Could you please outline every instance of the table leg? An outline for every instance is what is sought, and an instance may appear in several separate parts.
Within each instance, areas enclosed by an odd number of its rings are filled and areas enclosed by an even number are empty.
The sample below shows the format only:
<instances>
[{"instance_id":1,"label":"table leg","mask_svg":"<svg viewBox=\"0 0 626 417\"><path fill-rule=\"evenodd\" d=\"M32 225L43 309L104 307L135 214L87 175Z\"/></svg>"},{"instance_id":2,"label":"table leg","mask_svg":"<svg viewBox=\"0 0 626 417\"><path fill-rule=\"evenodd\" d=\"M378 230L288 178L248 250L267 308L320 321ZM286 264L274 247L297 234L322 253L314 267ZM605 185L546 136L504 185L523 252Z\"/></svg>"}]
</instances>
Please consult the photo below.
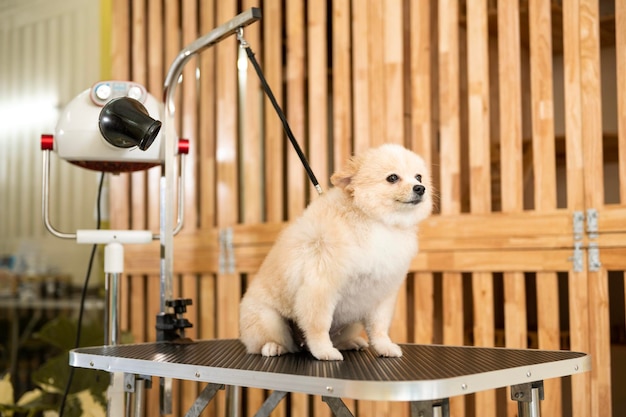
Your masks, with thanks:
<instances>
[{"instance_id":1,"label":"table leg","mask_svg":"<svg viewBox=\"0 0 626 417\"><path fill-rule=\"evenodd\" d=\"M544 397L544 392L543 381L537 381L535 382L515 385L511 387L511 399L518 402L518 417L540 417L540 402Z\"/></svg>"},{"instance_id":2,"label":"table leg","mask_svg":"<svg viewBox=\"0 0 626 417\"><path fill-rule=\"evenodd\" d=\"M440 400L424 401L414 401L410 403L410 413L411 417L450 417L449 402L448 398Z\"/></svg>"}]
</instances>

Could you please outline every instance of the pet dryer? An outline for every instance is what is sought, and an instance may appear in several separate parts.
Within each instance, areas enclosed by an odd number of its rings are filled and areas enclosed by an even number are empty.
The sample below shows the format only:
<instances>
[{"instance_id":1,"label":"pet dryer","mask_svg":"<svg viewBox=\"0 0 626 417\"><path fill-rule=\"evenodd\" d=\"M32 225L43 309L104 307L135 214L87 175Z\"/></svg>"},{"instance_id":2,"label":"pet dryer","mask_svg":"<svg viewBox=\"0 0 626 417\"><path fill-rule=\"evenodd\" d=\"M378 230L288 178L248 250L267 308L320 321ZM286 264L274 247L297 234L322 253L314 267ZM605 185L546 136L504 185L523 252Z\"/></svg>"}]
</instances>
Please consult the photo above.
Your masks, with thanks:
<instances>
[{"instance_id":1,"label":"pet dryer","mask_svg":"<svg viewBox=\"0 0 626 417\"><path fill-rule=\"evenodd\" d=\"M42 212L44 225L51 234L62 239L75 239L78 244L104 244L105 298L105 345L118 345L120 332L118 324L119 281L124 268L124 244L145 244L162 238L162 232L154 233L148 230L80 230L70 233L60 231L51 224L49 213L50 197L50 151L56 152L60 158L80 167L105 173L116 173L140 171L164 164L166 154L160 120L163 112L163 105L140 84L127 81L101 81L81 93L68 103L62 111L54 135L44 134L41 138L41 148L43 152L42 187ZM123 388L122 373L113 374L109 391L108 413L123 413ZM170 314L174 320L167 320L168 316L163 310L162 315L169 324L186 324L182 327L169 326L168 331L184 336L184 328L191 325L179 320L179 310ZM177 223L172 235L182 229L183 220L182 197L184 168L179 179L178 216ZM178 138L176 155L181 156L180 163L184 164L184 156L188 150L188 140ZM170 203L162 202L161 207Z\"/></svg>"}]
</instances>

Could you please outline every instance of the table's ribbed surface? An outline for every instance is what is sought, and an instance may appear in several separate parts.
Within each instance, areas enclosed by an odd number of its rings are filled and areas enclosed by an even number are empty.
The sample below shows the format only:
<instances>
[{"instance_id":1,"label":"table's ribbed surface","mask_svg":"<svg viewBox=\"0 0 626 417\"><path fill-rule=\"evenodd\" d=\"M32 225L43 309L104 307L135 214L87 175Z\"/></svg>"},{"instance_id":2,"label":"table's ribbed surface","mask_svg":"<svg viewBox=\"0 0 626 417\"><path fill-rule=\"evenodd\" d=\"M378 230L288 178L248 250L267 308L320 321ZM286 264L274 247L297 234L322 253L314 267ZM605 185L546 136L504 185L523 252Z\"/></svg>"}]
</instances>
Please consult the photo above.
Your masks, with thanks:
<instances>
[{"instance_id":1,"label":"table's ribbed surface","mask_svg":"<svg viewBox=\"0 0 626 417\"><path fill-rule=\"evenodd\" d=\"M333 396L347 396L358 399L417 400L434 399L583 372L588 370L590 361L586 354L566 351L553 351L404 344L402 358L379 358L370 350L358 351L344 351L344 361L318 361L307 353L291 354L270 358L246 353L243 345L237 340L209 340L186 344L156 343L80 348L71 352L70 363L74 366L123 372L229 384Z\"/></svg>"}]
</instances>

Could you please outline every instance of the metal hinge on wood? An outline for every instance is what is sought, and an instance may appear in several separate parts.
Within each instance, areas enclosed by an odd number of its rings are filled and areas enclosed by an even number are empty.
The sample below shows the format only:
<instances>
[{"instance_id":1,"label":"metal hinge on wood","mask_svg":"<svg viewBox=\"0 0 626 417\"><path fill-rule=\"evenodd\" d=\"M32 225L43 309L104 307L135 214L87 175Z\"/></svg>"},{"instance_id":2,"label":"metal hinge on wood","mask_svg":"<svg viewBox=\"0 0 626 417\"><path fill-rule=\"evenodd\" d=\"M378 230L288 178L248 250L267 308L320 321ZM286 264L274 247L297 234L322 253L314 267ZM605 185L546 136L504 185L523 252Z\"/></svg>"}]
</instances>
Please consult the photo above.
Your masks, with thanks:
<instances>
[{"instance_id":1,"label":"metal hinge on wood","mask_svg":"<svg viewBox=\"0 0 626 417\"><path fill-rule=\"evenodd\" d=\"M599 271L601 267L600 256L600 251L597 243L594 242L589 244L588 253L588 268L590 272L595 272Z\"/></svg>"},{"instance_id":2,"label":"metal hinge on wood","mask_svg":"<svg viewBox=\"0 0 626 417\"><path fill-rule=\"evenodd\" d=\"M588 209L585 213L578 211L574 212L573 217L573 226L574 244L573 255L568 259L573 262L573 272L582 272L584 267L583 239L585 234L590 241L587 247L587 252L588 270L592 272L599 271L601 267L600 256L600 250L598 244L594 240L598 238L599 234L598 217L598 213L596 209Z\"/></svg>"},{"instance_id":3,"label":"metal hinge on wood","mask_svg":"<svg viewBox=\"0 0 626 417\"><path fill-rule=\"evenodd\" d=\"M593 241L589 243L588 250L588 267L589 271L595 272L600 270L601 266L600 257L600 251L597 242ZM599 234L598 217L598 213L596 209L588 209L586 217L587 225L587 230L588 238L594 240L598 238Z\"/></svg>"},{"instance_id":4,"label":"metal hinge on wood","mask_svg":"<svg viewBox=\"0 0 626 417\"><path fill-rule=\"evenodd\" d=\"M583 257L582 242L576 241L574 244L573 256L569 258L573 264L573 272L582 272L584 266Z\"/></svg>"},{"instance_id":5,"label":"metal hinge on wood","mask_svg":"<svg viewBox=\"0 0 626 417\"><path fill-rule=\"evenodd\" d=\"M219 251L219 274L230 274L234 273L235 269L235 259L233 247L233 232L232 228L228 228L220 230L219 239L220 250Z\"/></svg>"},{"instance_id":6,"label":"metal hinge on wood","mask_svg":"<svg viewBox=\"0 0 626 417\"><path fill-rule=\"evenodd\" d=\"M588 209L587 212L586 217L587 229L588 237L592 239L597 239L599 230L598 223L598 213L596 209Z\"/></svg>"},{"instance_id":7,"label":"metal hinge on wood","mask_svg":"<svg viewBox=\"0 0 626 417\"><path fill-rule=\"evenodd\" d=\"M573 262L573 272L582 272L584 267L582 246L583 244L582 240L583 240L585 228L584 229L585 214L581 211L575 211L573 214L573 224L574 246L573 255L568 259Z\"/></svg>"}]
</instances>

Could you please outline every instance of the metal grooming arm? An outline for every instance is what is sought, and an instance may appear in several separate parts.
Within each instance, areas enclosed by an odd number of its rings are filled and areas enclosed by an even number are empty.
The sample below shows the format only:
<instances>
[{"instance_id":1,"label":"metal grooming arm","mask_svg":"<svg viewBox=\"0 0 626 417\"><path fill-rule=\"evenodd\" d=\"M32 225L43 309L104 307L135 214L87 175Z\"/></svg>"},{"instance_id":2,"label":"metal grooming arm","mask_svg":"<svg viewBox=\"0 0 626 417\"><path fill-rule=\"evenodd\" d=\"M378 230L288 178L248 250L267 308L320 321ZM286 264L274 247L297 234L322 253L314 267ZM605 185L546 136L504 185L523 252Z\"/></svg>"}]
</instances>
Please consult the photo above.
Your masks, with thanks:
<instances>
[{"instance_id":1,"label":"metal grooming arm","mask_svg":"<svg viewBox=\"0 0 626 417\"><path fill-rule=\"evenodd\" d=\"M231 35L236 34L238 30L255 22L261 18L261 10L257 8L251 8L199 38L181 50L170 66L164 82L164 118L163 123L165 135L165 161L160 184L160 240L161 248L160 271L160 314L166 314L166 302L172 298L173 262L174 251L173 246L173 203L175 199L174 193L176 173L175 157L178 146L178 139L175 126L175 95L177 83L185 65L193 56L216 44ZM161 414L171 414L171 380L162 378L160 382L161 390Z\"/></svg>"}]
</instances>

